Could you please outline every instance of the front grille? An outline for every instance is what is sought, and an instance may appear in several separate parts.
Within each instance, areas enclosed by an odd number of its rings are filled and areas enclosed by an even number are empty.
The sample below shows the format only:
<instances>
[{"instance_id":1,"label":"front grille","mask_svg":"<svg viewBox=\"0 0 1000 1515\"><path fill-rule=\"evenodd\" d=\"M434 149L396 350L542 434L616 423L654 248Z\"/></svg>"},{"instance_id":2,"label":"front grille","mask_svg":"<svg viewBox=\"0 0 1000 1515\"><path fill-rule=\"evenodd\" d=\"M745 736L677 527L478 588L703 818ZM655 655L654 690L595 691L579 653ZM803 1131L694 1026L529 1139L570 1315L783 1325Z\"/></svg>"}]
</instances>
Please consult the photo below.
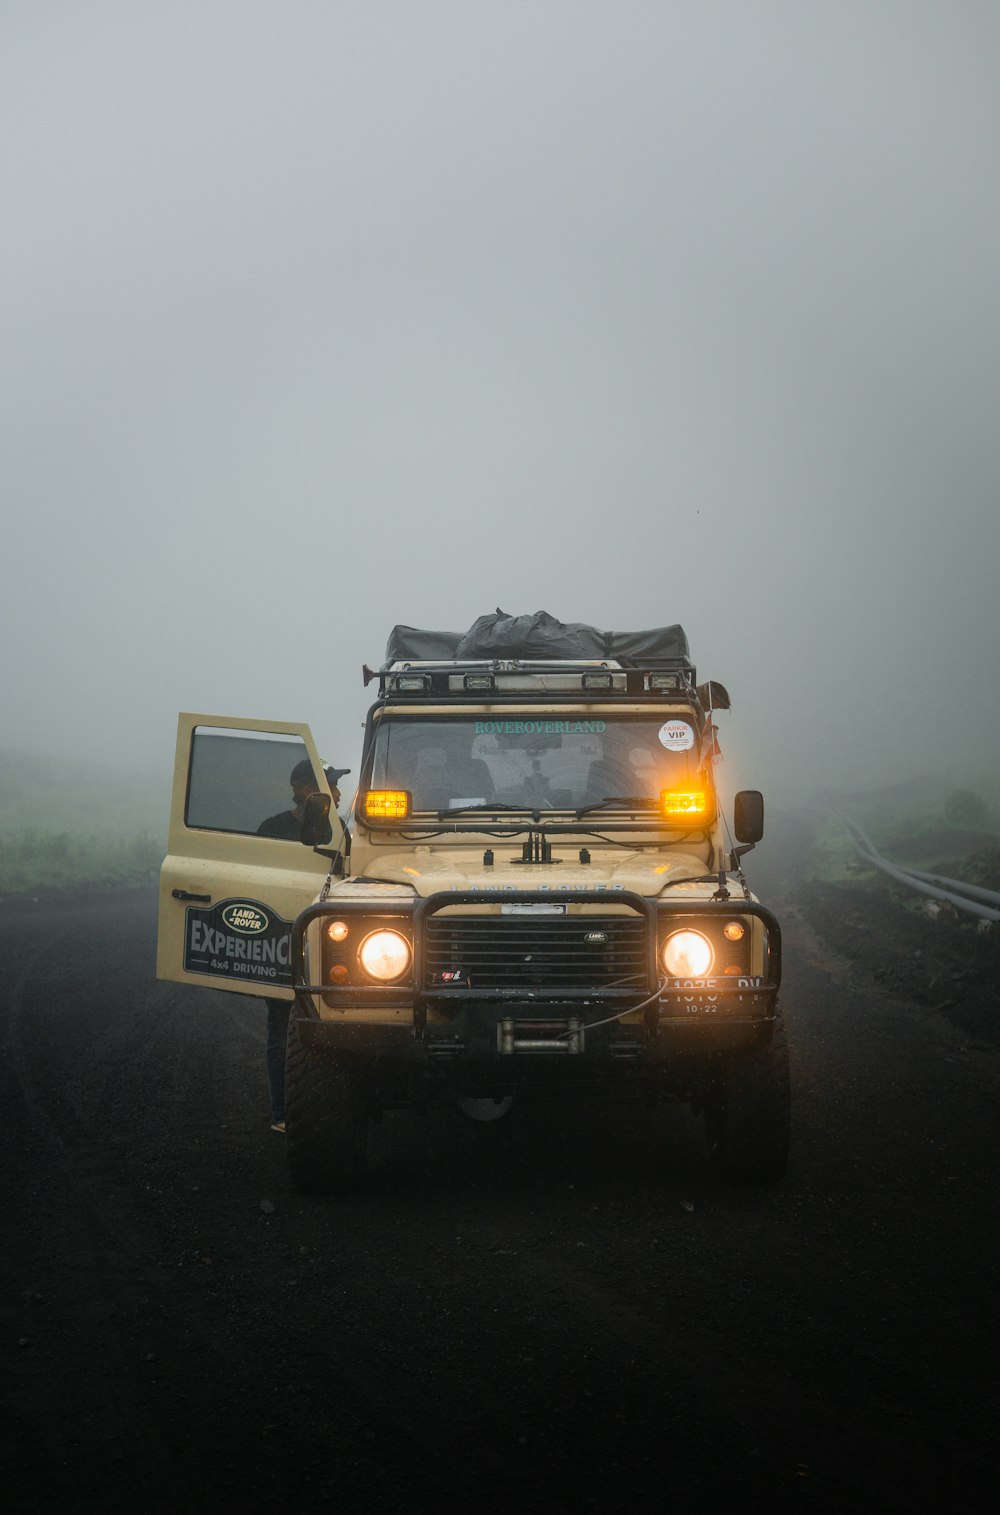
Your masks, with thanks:
<instances>
[{"instance_id":1,"label":"front grille","mask_svg":"<svg viewBox=\"0 0 1000 1515\"><path fill-rule=\"evenodd\" d=\"M492 916L464 917L438 914L428 917L425 941L424 987L440 987L448 975L456 974L473 989L524 989L601 987L642 988L646 979L646 929L644 917L583 915L537 918Z\"/></svg>"}]
</instances>

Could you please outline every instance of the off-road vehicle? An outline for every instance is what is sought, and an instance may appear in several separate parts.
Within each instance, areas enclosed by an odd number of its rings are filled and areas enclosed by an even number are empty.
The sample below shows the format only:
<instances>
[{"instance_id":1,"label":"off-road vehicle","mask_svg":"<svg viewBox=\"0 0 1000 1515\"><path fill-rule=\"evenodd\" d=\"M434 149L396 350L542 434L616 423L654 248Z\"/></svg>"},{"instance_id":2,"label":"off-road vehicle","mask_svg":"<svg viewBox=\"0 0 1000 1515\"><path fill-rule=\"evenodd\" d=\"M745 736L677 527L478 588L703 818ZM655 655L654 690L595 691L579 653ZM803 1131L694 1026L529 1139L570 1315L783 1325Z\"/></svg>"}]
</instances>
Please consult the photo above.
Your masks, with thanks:
<instances>
[{"instance_id":1,"label":"off-road vehicle","mask_svg":"<svg viewBox=\"0 0 1000 1515\"><path fill-rule=\"evenodd\" d=\"M162 872L158 975L238 993L293 998L286 1061L287 1148L292 1180L305 1191L352 1184L363 1170L368 1123L386 1109L450 1100L475 1119L504 1118L524 1092L687 1102L704 1117L709 1150L724 1174L751 1182L775 1182L785 1170L789 1136L788 1058L776 1000L780 976L780 925L747 887L740 859L763 834L763 801L756 790L735 795L734 843L716 797L717 712L730 706L722 684L698 682L681 627L622 634L497 613L462 636L395 628L377 682L348 829L332 810L323 765L307 726L198 715L180 717L169 851ZM287 801L289 774L305 757L312 765L318 791L305 801L300 841L257 834L263 820Z\"/></svg>"}]
</instances>

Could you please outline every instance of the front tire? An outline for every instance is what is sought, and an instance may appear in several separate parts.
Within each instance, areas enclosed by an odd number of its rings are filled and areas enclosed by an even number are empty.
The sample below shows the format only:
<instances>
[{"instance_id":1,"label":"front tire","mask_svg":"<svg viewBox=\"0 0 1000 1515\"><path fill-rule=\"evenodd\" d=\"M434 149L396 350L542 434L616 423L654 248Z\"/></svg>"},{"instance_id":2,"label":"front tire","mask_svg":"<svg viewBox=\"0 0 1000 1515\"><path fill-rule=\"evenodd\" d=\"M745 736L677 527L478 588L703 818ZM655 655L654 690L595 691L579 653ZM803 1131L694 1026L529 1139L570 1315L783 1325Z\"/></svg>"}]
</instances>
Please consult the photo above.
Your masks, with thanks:
<instances>
[{"instance_id":1,"label":"front tire","mask_svg":"<svg viewBox=\"0 0 1000 1515\"><path fill-rule=\"evenodd\" d=\"M711 1158L715 1167L728 1178L747 1184L773 1184L779 1182L786 1172L790 1143L790 1111L791 1101L788 1046L783 1022L779 1015L768 1043L747 1053L732 1056L723 1063L716 1076L706 1106L706 1130Z\"/></svg>"},{"instance_id":2,"label":"front tire","mask_svg":"<svg viewBox=\"0 0 1000 1515\"><path fill-rule=\"evenodd\" d=\"M301 1192L327 1193L345 1190L357 1184L364 1171L367 1148L368 1115L358 1081L344 1057L313 1050L303 1043L294 1010L289 1022L285 1077L287 1157L292 1184Z\"/></svg>"}]
</instances>

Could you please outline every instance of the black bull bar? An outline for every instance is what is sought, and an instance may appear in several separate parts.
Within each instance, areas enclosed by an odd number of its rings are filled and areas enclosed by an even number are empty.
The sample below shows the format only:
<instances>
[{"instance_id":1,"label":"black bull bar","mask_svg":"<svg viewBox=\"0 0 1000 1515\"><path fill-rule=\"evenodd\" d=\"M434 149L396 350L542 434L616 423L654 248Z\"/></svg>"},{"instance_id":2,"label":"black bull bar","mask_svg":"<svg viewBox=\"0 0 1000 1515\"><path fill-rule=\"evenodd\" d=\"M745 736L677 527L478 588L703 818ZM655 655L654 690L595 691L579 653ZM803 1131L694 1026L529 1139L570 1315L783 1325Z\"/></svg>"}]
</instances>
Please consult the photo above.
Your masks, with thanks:
<instances>
[{"instance_id":1,"label":"black bull bar","mask_svg":"<svg viewBox=\"0 0 1000 1515\"><path fill-rule=\"evenodd\" d=\"M315 996L326 995L328 1004L343 995L345 1002L341 1010L363 1011L365 1005L412 1006L414 1026L423 1029L428 1007L487 1002L500 1005L525 1005L524 988L445 986L424 987L425 922L429 916L454 905L531 904L563 904L626 905L646 920L645 946L646 983L625 988L596 984L532 992L529 1003L534 1009L598 1001L601 1007L619 1007L621 1016L646 1004L649 1027L655 1031L659 999L698 993L697 981L687 981L684 988L668 988L658 965L657 950L661 924L681 917L752 916L762 920L766 930L763 982L755 985L756 992L772 1001L781 981L781 928L774 913L758 902L743 900L664 900L625 890L603 892L553 888L542 890L450 890L415 900L411 909L407 904L377 905L375 901L327 899L309 906L296 918L291 931L291 971L294 996L311 1019L321 1019ZM405 984L340 985L308 982L305 973L305 934L312 921L325 916L346 919L360 917L374 925L396 925L412 942L413 964L412 981ZM746 994L746 986L711 980L711 994L724 1000Z\"/></svg>"}]
</instances>

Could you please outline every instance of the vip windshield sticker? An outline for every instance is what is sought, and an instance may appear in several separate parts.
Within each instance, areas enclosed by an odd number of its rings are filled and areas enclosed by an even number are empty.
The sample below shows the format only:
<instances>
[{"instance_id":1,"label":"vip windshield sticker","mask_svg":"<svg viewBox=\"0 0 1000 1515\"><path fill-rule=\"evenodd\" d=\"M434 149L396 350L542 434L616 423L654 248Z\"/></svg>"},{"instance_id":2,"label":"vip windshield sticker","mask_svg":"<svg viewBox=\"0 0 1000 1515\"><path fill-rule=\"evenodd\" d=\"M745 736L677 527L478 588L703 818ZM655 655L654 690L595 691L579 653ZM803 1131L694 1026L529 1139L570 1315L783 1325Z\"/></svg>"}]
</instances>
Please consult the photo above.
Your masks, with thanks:
<instances>
[{"instance_id":1,"label":"vip windshield sticker","mask_svg":"<svg viewBox=\"0 0 1000 1515\"><path fill-rule=\"evenodd\" d=\"M264 985L290 985L290 923L256 901L226 900L208 908L190 907L186 911L183 964L185 971L214 976L258 982Z\"/></svg>"},{"instance_id":2,"label":"vip windshield sticker","mask_svg":"<svg viewBox=\"0 0 1000 1515\"><path fill-rule=\"evenodd\" d=\"M693 727L688 723L682 720L669 720L661 727L659 733L659 740L663 747L671 751L685 751L693 748L695 737Z\"/></svg>"}]
</instances>

